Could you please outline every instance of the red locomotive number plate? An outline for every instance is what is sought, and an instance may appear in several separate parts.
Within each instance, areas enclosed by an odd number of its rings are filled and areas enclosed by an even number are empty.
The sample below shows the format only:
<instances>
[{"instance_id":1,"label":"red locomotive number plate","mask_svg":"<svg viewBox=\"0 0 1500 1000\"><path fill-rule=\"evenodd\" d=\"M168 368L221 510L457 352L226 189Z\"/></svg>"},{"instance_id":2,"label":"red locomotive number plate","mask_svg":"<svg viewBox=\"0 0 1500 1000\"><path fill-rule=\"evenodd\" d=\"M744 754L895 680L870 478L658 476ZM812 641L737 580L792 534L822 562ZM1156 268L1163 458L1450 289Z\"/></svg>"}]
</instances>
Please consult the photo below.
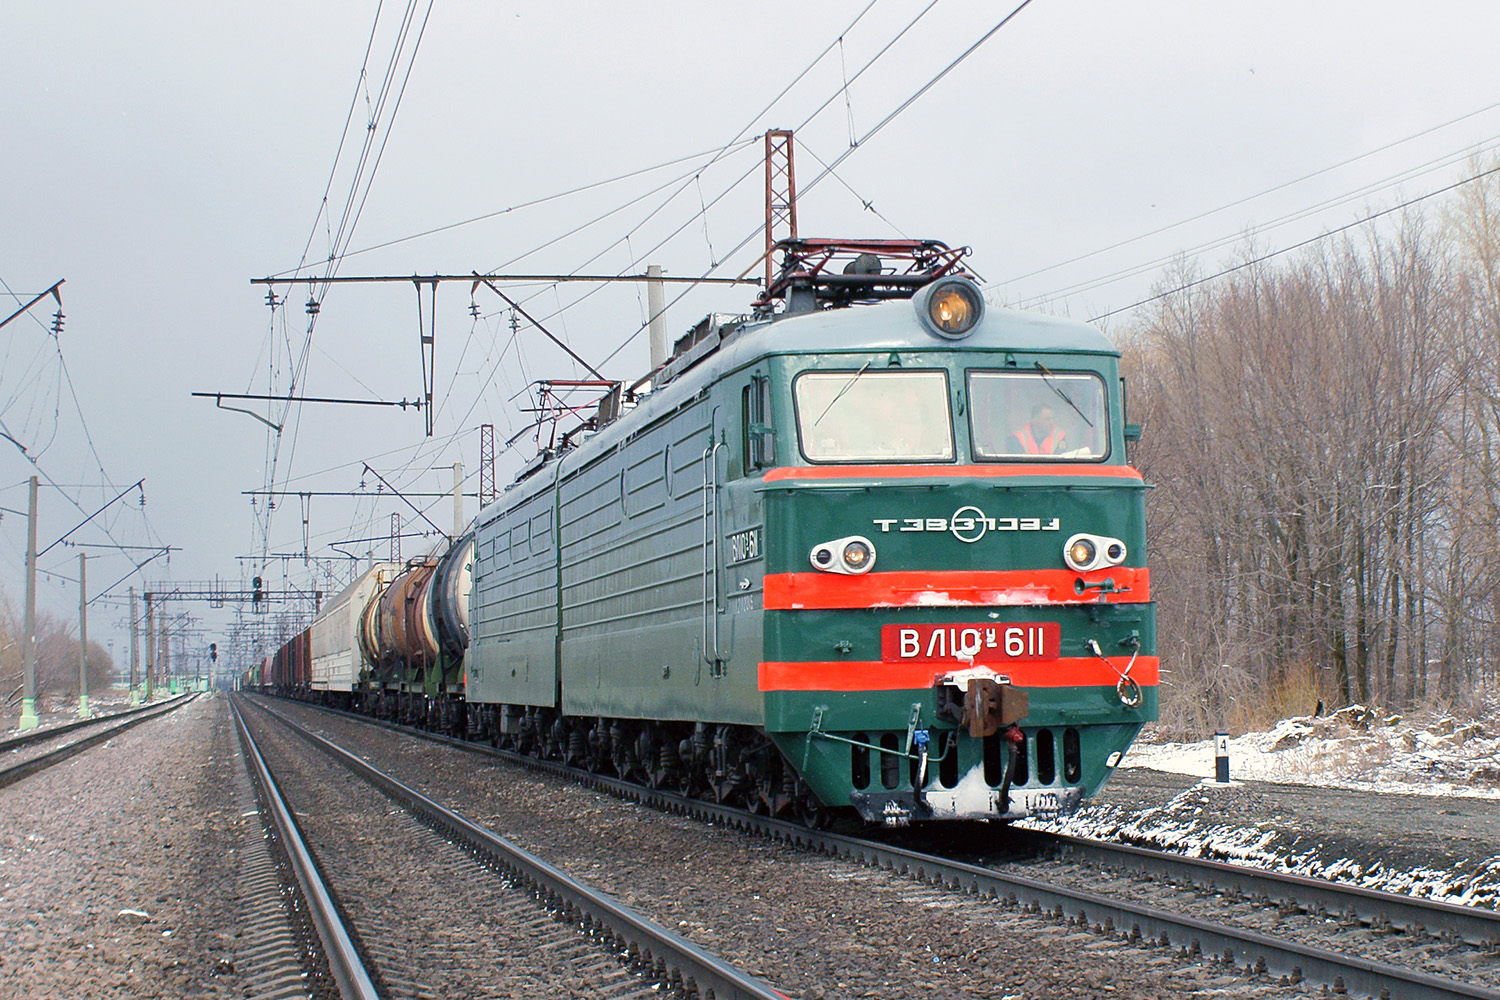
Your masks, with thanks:
<instances>
[{"instance_id":1,"label":"red locomotive number plate","mask_svg":"<svg viewBox=\"0 0 1500 1000\"><path fill-rule=\"evenodd\" d=\"M887 662L910 662L973 663L1051 660L1059 658L1060 626L1054 622L1041 623L914 625L886 625L882 627L882 661Z\"/></svg>"}]
</instances>

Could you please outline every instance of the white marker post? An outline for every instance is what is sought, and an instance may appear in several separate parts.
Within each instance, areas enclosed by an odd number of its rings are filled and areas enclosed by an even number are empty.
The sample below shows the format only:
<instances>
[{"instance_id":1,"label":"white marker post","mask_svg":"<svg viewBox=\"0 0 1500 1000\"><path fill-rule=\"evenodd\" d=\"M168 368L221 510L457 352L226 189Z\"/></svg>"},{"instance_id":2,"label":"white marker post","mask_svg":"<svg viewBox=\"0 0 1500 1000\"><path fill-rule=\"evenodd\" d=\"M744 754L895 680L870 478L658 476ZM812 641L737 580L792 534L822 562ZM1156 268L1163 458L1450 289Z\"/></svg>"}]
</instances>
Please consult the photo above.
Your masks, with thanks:
<instances>
[{"instance_id":1,"label":"white marker post","mask_svg":"<svg viewBox=\"0 0 1500 1000\"><path fill-rule=\"evenodd\" d=\"M1229 784L1230 778L1228 740L1228 735L1226 731L1221 730L1215 733L1214 739L1216 754L1216 782L1220 784Z\"/></svg>"}]
</instances>

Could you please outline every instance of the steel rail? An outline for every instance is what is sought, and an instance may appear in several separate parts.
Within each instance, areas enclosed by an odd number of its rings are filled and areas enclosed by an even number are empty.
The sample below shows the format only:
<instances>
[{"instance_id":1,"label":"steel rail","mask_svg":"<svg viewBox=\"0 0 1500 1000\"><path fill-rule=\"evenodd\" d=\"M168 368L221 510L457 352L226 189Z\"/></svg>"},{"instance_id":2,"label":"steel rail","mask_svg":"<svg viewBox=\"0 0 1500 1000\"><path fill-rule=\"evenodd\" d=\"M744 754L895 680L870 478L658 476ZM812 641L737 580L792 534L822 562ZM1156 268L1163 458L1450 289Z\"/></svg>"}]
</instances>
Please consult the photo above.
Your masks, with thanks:
<instances>
[{"instance_id":1,"label":"steel rail","mask_svg":"<svg viewBox=\"0 0 1500 1000\"><path fill-rule=\"evenodd\" d=\"M698 800L467 741L338 710L324 709L425 739L475 751L574 780L613 794L677 814L697 816L722 825L768 835L783 842L911 875L926 882L1009 901L1106 932L1111 928L1131 940L1148 940L1161 946L1176 945L1187 955L1198 952L1227 964L1241 965L1236 956L1244 957L1243 971L1285 976L1288 982L1310 980L1357 995L1401 997L1405 1000L1500 1000L1500 991L1461 983L1377 961L1350 956L1102 895L840 834L815 831L799 825ZM1336 895L1344 888L1328 882L1324 890ZM1420 907L1431 901L1406 899L1407 906ZM1360 896L1386 895L1360 889Z\"/></svg>"},{"instance_id":2,"label":"steel rail","mask_svg":"<svg viewBox=\"0 0 1500 1000\"><path fill-rule=\"evenodd\" d=\"M1060 851L1098 862L1183 879L1200 886L1336 914L1344 914L1374 927L1389 925L1408 932L1448 935L1474 945L1494 948L1500 944L1500 912L1306 877L1086 838L1037 832L1039 840L1056 844Z\"/></svg>"},{"instance_id":3,"label":"steel rail","mask_svg":"<svg viewBox=\"0 0 1500 1000\"><path fill-rule=\"evenodd\" d=\"M619 942L643 967L666 971L688 991L702 997L711 989L716 1000L786 1000L785 995L717 958L609 896L592 889L551 864L447 808L383 772L334 743L310 731L264 703L252 703L306 741L386 794L408 811L485 856L512 877L531 885L541 896L591 930L602 930Z\"/></svg>"},{"instance_id":4,"label":"steel rail","mask_svg":"<svg viewBox=\"0 0 1500 1000\"><path fill-rule=\"evenodd\" d=\"M193 694L184 696L188 700L167 702L127 713L115 713L105 718L107 722L116 720L123 715L130 714L131 718L23 761L0 768L0 788L11 785L30 775L62 762L139 724L177 709L197 696ZM0 749L15 749L24 744L33 743L91 724L93 720L79 720L79 722L51 728L41 736L32 733L8 741Z\"/></svg>"},{"instance_id":5,"label":"steel rail","mask_svg":"<svg viewBox=\"0 0 1500 1000\"><path fill-rule=\"evenodd\" d=\"M182 693L162 702L152 703L108 713L96 714L87 719L81 719L49 727L29 731L17 736L0 739L0 753L39 742L80 729L144 713L164 705L172 704L175 699L188 698L191 693Z\"/></svg>"},{"instance_id":6,"label":"steel rail","mask_svg":"<svg viewBox=\"0 0 1500 1000\"><path fill-rule=\"evenodd\" d=\"M344 924L332 895L322 878L293 814L287 805L233 697L231 705L246 755L286 854L296 876L329 965L330 972L344 1000L379 1000L379 994Z\"/></svg>"}]
</instances>

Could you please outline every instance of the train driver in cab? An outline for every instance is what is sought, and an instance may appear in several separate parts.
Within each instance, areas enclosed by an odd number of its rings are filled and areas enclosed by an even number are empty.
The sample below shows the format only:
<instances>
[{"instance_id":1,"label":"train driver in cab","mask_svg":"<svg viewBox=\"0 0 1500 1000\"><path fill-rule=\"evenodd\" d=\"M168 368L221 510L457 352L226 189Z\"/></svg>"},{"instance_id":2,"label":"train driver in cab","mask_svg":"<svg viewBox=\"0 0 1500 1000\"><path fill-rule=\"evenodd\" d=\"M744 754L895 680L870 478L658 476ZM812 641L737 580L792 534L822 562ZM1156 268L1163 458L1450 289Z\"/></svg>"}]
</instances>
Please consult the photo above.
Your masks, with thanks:
<instances>
[{"instance_id":1,"label":"train driver in cab","mask_svg":"<svg viewBox=\"0 0 1500 1000\"><path fill-rule=\"evenodd\" d=\"M1063 429L1055 423L1055 414L1051 405L1045 402L1038 402L1032 406L1029 421L1012 434L1013 453L1032 455L1053 455L1062 453L1068 449Z\"/></svg>"}]
</instances>

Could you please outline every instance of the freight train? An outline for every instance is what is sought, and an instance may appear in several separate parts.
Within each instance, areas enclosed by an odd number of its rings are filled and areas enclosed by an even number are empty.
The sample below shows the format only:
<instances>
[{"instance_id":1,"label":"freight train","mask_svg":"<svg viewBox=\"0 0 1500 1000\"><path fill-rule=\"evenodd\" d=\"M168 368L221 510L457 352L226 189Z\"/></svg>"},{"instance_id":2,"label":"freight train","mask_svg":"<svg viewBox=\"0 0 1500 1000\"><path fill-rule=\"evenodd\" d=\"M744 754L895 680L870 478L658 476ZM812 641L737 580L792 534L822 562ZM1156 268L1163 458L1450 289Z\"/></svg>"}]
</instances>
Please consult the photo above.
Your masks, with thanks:
<instances>
[{"instance_id":1,"label":"freight train","mask_svg":"<svg viewBox=\"0 0 1500 1000\"><path fill-rule=\"evenodd\" d=\"M1099 331L1079 322L989 307L962 262L967 250L932 241L789 241L778 244L782 268L746 316L711 315L691 329L646 380L611 387L591 417L543 450L449 550L405 565L375 564L332 602L310 629L253 671L246 682L273 692L349 705L647 783L821 824L841 811L892 826L927 820L1044 818L1069 813L1106 780L1143 724L1156 718L1158 672L1141 475L1127 461L1139 428L1127 422L1117 351Z\"/></svg>"}]
</instances>

